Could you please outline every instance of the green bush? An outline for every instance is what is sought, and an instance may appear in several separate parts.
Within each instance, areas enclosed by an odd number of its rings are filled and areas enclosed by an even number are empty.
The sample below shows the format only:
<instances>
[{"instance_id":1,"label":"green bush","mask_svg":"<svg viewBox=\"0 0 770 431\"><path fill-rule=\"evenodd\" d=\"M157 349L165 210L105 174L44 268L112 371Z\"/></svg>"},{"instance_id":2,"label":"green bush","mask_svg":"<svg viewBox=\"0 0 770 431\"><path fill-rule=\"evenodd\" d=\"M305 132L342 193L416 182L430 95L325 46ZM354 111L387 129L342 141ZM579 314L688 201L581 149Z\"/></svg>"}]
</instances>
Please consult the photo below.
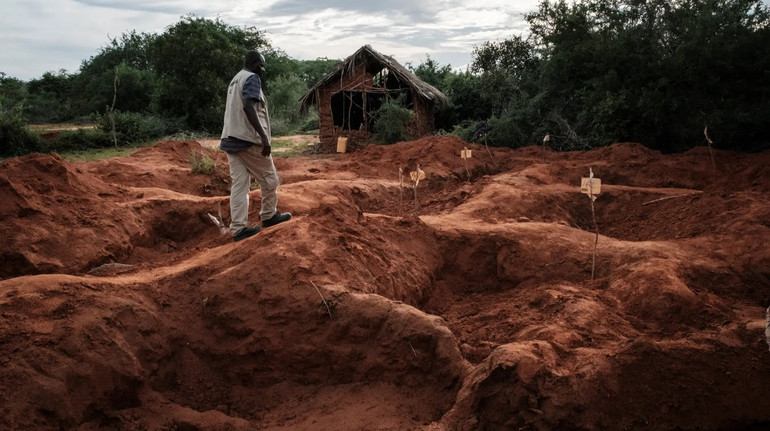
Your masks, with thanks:
<instances>
[{"instance_id":1,"label":"green bush","mask_svg":"<svg viewBox=\"0 0 770 431\"><path fill-rule=\"evenodd\" d=\"M7 156L16 156L25 154L35 151L41 151L43 140L37 135L29 130L25 121L22 115L22 105L18 104L14 108L7 109L0 105L0 155Z\"/></svg>"},{"instance_id":2,"label":"green bush","mask_svg":"<svg viewBox=\"0 0 770 431\"><path fill-rule=\"evenodd\" d=\"M469 121L465 121L455 125L452 130L449 134L457 136L467 143L470 140L474 132L476 127L476 123Z\"/></svg>"},{"instance_id":3,"label":"green bush","mask_svg":"<svg viewBox=\"0 0 770 431\"><path fill-rule=\"evenodd\" d=\"M378 110L374 112L373 136L375 140L383 144L388 145L403 141L408 140L407 130L407 126L413 115L412 111L403 106L404 94L396 99L385 102Z\"/></svg>"},{"instance_id":4,"label":"green bush","mask_svg":"<svg viewBox=\"0 0 770 431\"><path fill-rule=\"evenodd\" d=\"M205 154L202 150L197 152L195 150L191 150L190 156L191 168L194 173L199 174L211 175L215 171L217 167L216 162L212 158Z\"/></svg>"},{"instance_id":5,"label":"green bush","mask_svg":"<svg viewBox=\"0 0 770 431\"><path fill-rule=\"evenodd\" d=\"M165 121L157 117L146 117L139 113L129 112L114 111L112 115L114 119L116 136L118 145L126 145L139 144L171 134L179 131L180 127L178 123L174 121ZM97 128L101 130L112 138L112 126L109 114L103 114L96 117Z\"/></svg>"},{"instance_id":6,"label":"green bush","mask_svg":"<svg viewBox=\"0 0 770 431\"><path fill-rule=\"evenodd\" d=\"M281 118L271 118L271 124L270 122L272 136L284 136L293 134L294 130L291 124L287 121Z\"/></svg>"},{"instance_id":7,"label":"green bush","mask_svg":"<svg viewBox=\"0 0 770 431\"><path fill-rule=\"evenodd\" d=\"M43 150L47 152L52 152L79 151L98 148L103 148L113 146L112 138L110 134L100 129L77 129L79 130L65 131L61 132L55 139L45 142Z\"/></svg>"},{"instance_id":8,"label":"green bush","mask_svg":"<svg viewBox=\"0 0 770 431\"><path fill-rule=\"evenodd\" d=\"M319 115L315 108L310 110L308 114L301 123L299 127L299 131L303 132L318 131L320 127Z\"/></svg>"}]
</instances>

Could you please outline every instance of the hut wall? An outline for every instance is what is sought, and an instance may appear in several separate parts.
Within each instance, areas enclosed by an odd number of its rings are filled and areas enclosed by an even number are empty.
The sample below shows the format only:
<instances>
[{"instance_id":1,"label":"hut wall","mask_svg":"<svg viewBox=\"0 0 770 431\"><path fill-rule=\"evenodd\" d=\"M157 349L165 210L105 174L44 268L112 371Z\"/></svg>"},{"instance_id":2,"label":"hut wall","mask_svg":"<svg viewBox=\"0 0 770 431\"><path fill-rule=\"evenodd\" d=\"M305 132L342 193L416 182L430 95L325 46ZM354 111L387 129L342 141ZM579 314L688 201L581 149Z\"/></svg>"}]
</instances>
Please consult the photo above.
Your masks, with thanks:
<instances>
[{"instance_id":1,"label":"hut wall","mask_svg":"<svg viewBox=\"0 0 770 431\"><path fill-rule=\"evenodd\" d=\"M357 149L369 140L370 134L368 130L343 130L340 126L335 128L331 104L332 96L341 91L360 91L365 92L373 89L373 75L366 73L364 64L359 64L352 73L345 74L340 81L331 83L319 89L319 138L323 152L336 152L337 137L348 137L348 152Z\"/></svg>"},{"instance_id":2,"label":"hut wall","mask_svg":"<svg viewBox=\"0 0 770 431\"><path fill-rule=\"evenodd\" d=\"M407 132L411 139L416 139L433 133L435 126L433 112L433 104L417 97L413 97L413 117L407 128Z\"/></svg>"},{"instance_id":3,"label":"hut wall","mask_svg":"<svg viewBox=\"0 0 770 431\"><path fill-rule=\"evenodd\" d=\"M342 137L348 137L347 149L353 151L367 144L371 137L371 131L365 129L361 130L344 130L340 127L335 127L331 103L332 96L341 91L353 91L370 92L373 88L373 75L366 73L365 65L361 64L351 73L345 74L340 81L331 83L318 89L319 113L319 138L323 152L336 152L337 138ZM433 105L413 94L413 109L414 115L407 128L407 132L411 139L415 139L430 134L434 131Z\"/></svg>"}]
</instances>

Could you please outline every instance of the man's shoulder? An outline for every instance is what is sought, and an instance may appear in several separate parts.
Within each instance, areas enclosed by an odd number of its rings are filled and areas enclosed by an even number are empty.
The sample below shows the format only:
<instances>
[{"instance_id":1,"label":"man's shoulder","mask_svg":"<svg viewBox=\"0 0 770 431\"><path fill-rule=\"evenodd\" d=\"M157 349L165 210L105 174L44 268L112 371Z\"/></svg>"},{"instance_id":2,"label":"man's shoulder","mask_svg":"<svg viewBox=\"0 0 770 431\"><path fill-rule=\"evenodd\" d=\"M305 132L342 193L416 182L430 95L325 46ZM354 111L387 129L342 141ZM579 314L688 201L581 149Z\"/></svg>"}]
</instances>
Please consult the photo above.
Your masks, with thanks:
<instances>
[{"instance_id":1,"label":"man's shoulder","mask_svg":"<svg viewBox=\"0 0 770 431\"><path fill-rule=\"evenodd\" d=\"M261 80L257 74L253 74L246 79L243 86L243 91L244 97L257 100L261 100Z\"/></svg>"},{"instance_id":2,"label":"man's shoulder","mask_svg":"<svg viewBox=\"0 0 770 431\"><path fill-rule=\"evenodd\" d=\"M259 87L261 87L261 80L259 76L255 73L251 72L253 73L245 79L245 85L249 85Z\"/></svg>"}]
</instances>

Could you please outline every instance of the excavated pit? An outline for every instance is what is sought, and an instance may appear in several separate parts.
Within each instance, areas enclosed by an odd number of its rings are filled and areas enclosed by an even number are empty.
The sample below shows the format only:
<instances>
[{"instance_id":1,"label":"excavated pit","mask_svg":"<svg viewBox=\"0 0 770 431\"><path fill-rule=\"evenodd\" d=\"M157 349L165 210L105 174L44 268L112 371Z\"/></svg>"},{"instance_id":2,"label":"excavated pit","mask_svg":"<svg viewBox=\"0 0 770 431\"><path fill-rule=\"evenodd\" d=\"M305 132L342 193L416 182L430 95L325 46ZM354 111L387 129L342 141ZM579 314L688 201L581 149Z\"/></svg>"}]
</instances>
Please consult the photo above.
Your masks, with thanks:
<instances>
[{"instance_id":1,"label":"excavated pit","mask_svg":"<svg viewBox=\"0 0 770 431\"><path fill-rule=\"evenodd\" d=\"M587 152L555 153L537 147L489 150L449 137L432 137L388 147L370 146L352 155L275 159L283 180L278 204L295 218L238 244L218 232L206 215L221 209L227 222L229 209L224 155L191 142L164 142L128 157L88 163L69 163L56 156L35 155L3 162L0 178L3 244L0 289L0 429L100 428L217 430L354 429L422 430L527 429L760 429L770 421L770 405L763 395L770 382L770 362L764 338L764 309L768 304L770 213L766 176L770 155L717 152L717 167L725 178L714 178L709 152L700 149L668 157L634 144L620 144ZM600 234L594 261L594 226L589 197L579 193L580 178L591 168L603 184L594 208ZM189 169L189 154L204 150L221 165L212 176L193 175ZM398 167L408 173L419 163L427 175L416 190L398 185ZM466 168L458 152L467 145L475 151Z\"/></svg>"}]
</instances>

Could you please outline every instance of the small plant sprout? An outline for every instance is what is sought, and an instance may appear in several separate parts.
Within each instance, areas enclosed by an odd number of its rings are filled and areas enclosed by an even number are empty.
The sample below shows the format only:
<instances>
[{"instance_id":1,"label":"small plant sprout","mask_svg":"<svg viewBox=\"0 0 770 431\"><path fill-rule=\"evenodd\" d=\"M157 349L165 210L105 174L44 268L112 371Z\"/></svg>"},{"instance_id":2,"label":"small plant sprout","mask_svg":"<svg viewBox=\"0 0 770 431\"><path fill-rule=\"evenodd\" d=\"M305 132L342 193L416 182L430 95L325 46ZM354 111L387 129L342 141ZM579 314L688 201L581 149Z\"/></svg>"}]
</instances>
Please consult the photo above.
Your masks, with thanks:
<instances>
[{"instance_id":1,"label":"small plant sprout","mask_svg":"<svg viewBox=\"0 0 770 431\"><path fill-rule=\"evenodd\" d=\"M467 160L471 158L472 156L472 150L471 150L466 147L464 147L464 148L461 152L461 158L463 159L467 175L467 181L470 182L470 175L467 163Z\"/></svg>"},{"instance_id":2,"label":"small plant sprout","mask_svg":"<svg viewBox=\"0 0 770 431\"><path fill-rule=\"evenodd\" d=\"M425 172L421 170L420 166L421 165L417 164L417 170L410 172L410 177L414 184L413 186L415 202L415 205L418 205L419 201L418 199L417 188L419 184L420 180L425 179Z\"/></svg>"},{"instance_id":3,"label":"small plant sprout","mask_svg":"<svg viewBox=\"0 0 770 431\"><path fill-rule=\"evenodd\" d=\"M594 174L591 167L589 170L589 178L582 178L581 183L581 192L588 195L590 199L592 217L595 230L595 238L592 256L592 263L591 280L593 280L595 276L595 268L596 252L598 243L599 233L598 226L595 215L595 208L594 203L597 197L601 192L601 180L597 178L594 178Z\"/></svg>"}]
</instances>

